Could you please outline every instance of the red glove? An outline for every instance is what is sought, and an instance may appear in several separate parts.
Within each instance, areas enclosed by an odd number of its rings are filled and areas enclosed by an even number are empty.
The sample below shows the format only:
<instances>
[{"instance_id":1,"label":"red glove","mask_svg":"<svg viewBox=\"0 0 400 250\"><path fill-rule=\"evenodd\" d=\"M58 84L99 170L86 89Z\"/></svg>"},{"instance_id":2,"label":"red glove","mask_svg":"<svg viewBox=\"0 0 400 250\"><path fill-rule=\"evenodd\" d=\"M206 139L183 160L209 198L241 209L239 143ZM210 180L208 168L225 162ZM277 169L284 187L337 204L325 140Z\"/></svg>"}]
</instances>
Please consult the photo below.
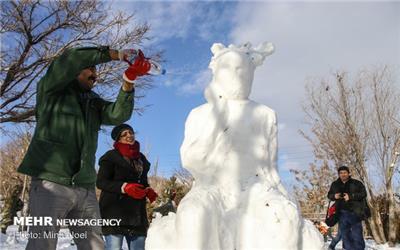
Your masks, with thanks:
<instances>
[{"instance_id":1,"label":"red glove","mask_svg":"<svg viewBox=\"0 0 400 250\"><path fill-rule=\"evenodd\" d=\"M143 185L136 183L128 183L124 188L124 192L130 196L131 197L135 199L143 199L146 195L146 190L145 190Z\"/></svg>"},{"instance_id":2,"label":"red glove","mask_svg":"<svg viewBox=\"0 0 400 250\"><path fill-rule=\"evenodd\" d=\"M150 70L151 66L150 62L145 58L143 52L139 49L138 55L134 62L129 67L125 72L123 75L123 79L128 82L131 83L139 76L141 76L146 75L149 70Z\"/></svg>"},{"instance_id":3,"label":"red glove","mask_svg":"<svg viewBox=\"0 0 400 250\"><path fill-rule=\"evenodd\" d=\"M152 188L148 187L147 189L146 187L146 195L147 197L151 203L155 201L158 196L158 195Z\"/></svg>"}]
</instances>

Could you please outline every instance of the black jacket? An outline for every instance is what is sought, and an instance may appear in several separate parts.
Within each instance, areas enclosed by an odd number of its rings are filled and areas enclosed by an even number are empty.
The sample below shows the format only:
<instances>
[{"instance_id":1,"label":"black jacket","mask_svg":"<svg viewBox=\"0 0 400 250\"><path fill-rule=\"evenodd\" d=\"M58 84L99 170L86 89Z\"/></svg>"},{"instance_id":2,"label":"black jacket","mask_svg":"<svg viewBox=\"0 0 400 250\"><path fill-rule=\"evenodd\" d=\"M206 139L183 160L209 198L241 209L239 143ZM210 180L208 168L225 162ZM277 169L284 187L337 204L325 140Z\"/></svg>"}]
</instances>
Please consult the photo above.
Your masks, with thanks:
<instances>
[{"instance_id":1,"label":"black jacket","mask_svg":"<svg viewBox=\"0 0 400 250\"><path fill-rule=\"evenodd\" d=\"M130 183L139 183L147 187L149 186L147 176L150 167L150 163L142 153L140 159L143 163L143 169L142 173L138 172L117 150L113 149L104 154L99 161L100 168L98 173L96 185L101 191L100 199L99 203L101 216L104 219L121 219L120 227L102 227L103 235L114 234L146 236L149 224L148 222L146 210L146 198L140 200L132 198L121 192L121 187L125 182Z\"/></svg>"},{"instance_id":2,"label":"black jacket","mask_svg":"<svg viewBox=\"0 0 400 250\"><path fill-rule=\"evenodd\" d=\"M358 215L362 220L370 216L370 212L366 202L367 193L365 187L363 183L350 177L350 178L345 184L339 178L331 184L330 189L328 193L328 198L333 201L336 201L337 210L347 210L353 212ZM346 202L344 199L335 199L335 193L342 193L340 194L349 193L349 201Z\"/></svg>"}]
</instances>

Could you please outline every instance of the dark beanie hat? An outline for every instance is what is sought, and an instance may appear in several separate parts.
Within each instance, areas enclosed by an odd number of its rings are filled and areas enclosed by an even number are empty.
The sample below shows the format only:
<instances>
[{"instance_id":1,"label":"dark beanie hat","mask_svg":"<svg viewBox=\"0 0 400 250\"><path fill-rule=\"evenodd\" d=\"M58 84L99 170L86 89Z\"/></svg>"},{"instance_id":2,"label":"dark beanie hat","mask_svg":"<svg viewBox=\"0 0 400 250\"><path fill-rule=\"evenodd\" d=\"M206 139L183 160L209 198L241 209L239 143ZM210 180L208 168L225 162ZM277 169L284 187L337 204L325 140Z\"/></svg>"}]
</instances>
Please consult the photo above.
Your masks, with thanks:
<instances>
[{"instance_id":1,"label":"dark beanie hat","mask_svg":"<svg viewBox=\"0 0 400 250\"><path fill-rule=\"evenodd\" d=\"M338 168L338 174L340 171L344 171L343 170L348 172L349 174L350 172L350 171L348 167L346 166L342 166Z\"/></svg>"},{"instance_id":2,"label":"dark beanie hat","mask_svg":"<svg viewBox=\"0 0 400 250\"><path fill-rule=\"evenodd\" d=\"M118 140L120 136L123 131L128 129L134 132L133 128L130 125L126 124L121 124L113 128L112 133L111 131L111 136L114 141L117 141Z\"/></svg>"}]
</instances>

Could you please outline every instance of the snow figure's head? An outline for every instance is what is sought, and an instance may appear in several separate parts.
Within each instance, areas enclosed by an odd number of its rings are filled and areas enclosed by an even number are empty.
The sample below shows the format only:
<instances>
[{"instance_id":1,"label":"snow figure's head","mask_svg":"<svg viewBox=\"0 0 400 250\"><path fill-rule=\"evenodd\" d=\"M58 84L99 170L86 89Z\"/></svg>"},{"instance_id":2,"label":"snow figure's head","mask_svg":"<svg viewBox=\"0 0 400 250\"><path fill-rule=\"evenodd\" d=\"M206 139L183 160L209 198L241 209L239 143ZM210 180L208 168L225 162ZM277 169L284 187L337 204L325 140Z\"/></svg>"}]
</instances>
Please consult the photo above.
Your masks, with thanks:
<instances>
[{"instance_id":1,"label":"snow figure's head","mask_svg":"<svg viewBox=\"0 0 400 250\"><path fill-rule=\"evenodd\" d=\"M209 67L212 71L213 75L212 81L206 89L205 92L205 96L208 102L212 102L219 99L247 99L250 94L255 68L263 63L263 62L267 56L273 53L274 47L272 43L265 42L253 48L251 44L247 43L243 45L237 46L231 44L227 47L220 43L215 43L211 48L213 55Z\"/></svg>"}]
</instances>

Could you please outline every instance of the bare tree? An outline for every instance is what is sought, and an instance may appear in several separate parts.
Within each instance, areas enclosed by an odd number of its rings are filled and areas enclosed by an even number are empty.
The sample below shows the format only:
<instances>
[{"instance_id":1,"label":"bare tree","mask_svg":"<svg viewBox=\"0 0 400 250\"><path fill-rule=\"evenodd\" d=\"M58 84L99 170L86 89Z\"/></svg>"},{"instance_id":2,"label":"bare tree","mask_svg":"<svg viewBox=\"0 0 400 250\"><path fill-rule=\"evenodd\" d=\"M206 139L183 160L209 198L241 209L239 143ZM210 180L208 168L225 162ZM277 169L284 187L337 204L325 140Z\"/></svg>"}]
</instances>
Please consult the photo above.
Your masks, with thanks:
<instances>
[{"instance_id":1,"label":"bare tree","mask_svg":"<svg viewBox=\"0 0 400 250\"><path fill-rule=\"evenodd\" d=\"M108 45L115 48L136 47L149 37L145 36L149 28L148 24L138 24L132 25L134 14L129 15L120 11L112 11L112 3L95 0L75 1L60 0L54 1L31 0L9 1L1 1L1 28L0 33L2 37L1 52L1 68L0 72L1 82L0 95L1 99L0 110L0 122L34 122L34 107L37 82L45 72L51 61L69 47L83 46ZM98 70L104 88L101 92L110 93L109 88L113 87L112 83L118 83L121 76L121 65L110 63L101 66ZM139 89L151 86L151 80L146 79L139 83Z\"/></svg>"},{"instance_id":2,"label":"bare tree","mask_svg":"<svg viewBox=\"0 0 400 250\"><path fill-rule=\"evenodd\" d=\"M361 71L354 81L349 81L347 72L339 72L335 74L333 83L322 79L319 84L312 84L307 86L307 100L303 107L306 114L306 118L311 127L311 135L307 135L304 131L300 131L306 139L313 145L315 158L331 162L336 166L346 164L353 168L353 174L365 184L368 196L367 202L371 209L372 217L368 220L374 239L379 243L384 243L389 239L391 246L394 242L393 235L385 235L382 218L374 205L381 187L386 188L387 195L392 197L387 205L392 208L393 214L389 218L389 227L394 227L395 202L393 202L393 177L398 167L396 154L399 150L399 142L400 138L399 127L394 121L400 117L398 106L400 106L399 91L391 74L388 67L384 67Z\"/></svg>"},{"instance_id":3,"label":"bare tree","mask_svg":"<svg viewBox=\"0 0 400 250\"><path fill-rule=\"evenodd\" d=\"M335 170L325 161L320 165L314 164L310 164L309 168L305 170L297 170L291 169L290 171L294 176L296 181L293 187L294 194L299 203L302 214L305 218L318 221L323 220L325 215L325 211L327 207L327 194L329 190L331 184L333 180L337 179L337 174Z\"/></svg>"},{"instance_id":4,"label":"bare tree","mask_svg":"<svg viewBox=\"0 0 400 250\"><path fill-rule=\"evenodd\" d=\"M30 178L28 179L26 175L21 174L16 171L23 158L28 148L31 138L31 134L28 132L13 132L8 134L12 137L5 145L1 146L0 157L0 194L4 202L9 201L14 198L12 190L18 187L22 187L22 193L20 199L24 202L24 206L22 212L23 216L27 216L28 202L28 189ZM20 228L21 230L25 228Z\"/></svg>"},{"instance_id":5,"label":"bare tree","mask_svg":"<svg viewBox=\"0 0 400 250\"><path fill-rule=\"evenodd\" d=\"M176 168L174 172L174 175L177 179L177 181L185 186L190 190L193 184L194 180L194 178L189 171L181 167L177 168Z\"/></svg>"},{"instance_id":6,"label":"bare tree","mask_svg":"<svg viewBox=\"0 0 400 250\"><path fill-rule=\"evenodd\" d=\"M0 184L1 182L0 194L3 198L10 194L11 187L18 185L23 186L24 182L24 174L19 174L16 170L23 158L26 152L30 142L31 138L31 133L14 132L9 134L13 137L6 144L1 147L0 156Z\"/></svg>"},{"instance_id":7,"label":"bare tree","mask_svg":"<svg viewBox=\"0 0 400 250\"><path fill-rule=\"evenodd\" d=\"M373 95L371 99L373 109L371 116L373 117L371 125L372 128L370 137L371 141L371 147L374 164L382 173L382 179L385 191L389 216L388 223L388 236L389 246L394 247L396 239L396 207L393 178L396 171L400 147L400 127L395 118L399 118L400 108L400 92L394 89L389 85L393 83L391 73L386 66L381 71L366 72L364 78L370 88Z\"/></svg>"}]
</instances>

